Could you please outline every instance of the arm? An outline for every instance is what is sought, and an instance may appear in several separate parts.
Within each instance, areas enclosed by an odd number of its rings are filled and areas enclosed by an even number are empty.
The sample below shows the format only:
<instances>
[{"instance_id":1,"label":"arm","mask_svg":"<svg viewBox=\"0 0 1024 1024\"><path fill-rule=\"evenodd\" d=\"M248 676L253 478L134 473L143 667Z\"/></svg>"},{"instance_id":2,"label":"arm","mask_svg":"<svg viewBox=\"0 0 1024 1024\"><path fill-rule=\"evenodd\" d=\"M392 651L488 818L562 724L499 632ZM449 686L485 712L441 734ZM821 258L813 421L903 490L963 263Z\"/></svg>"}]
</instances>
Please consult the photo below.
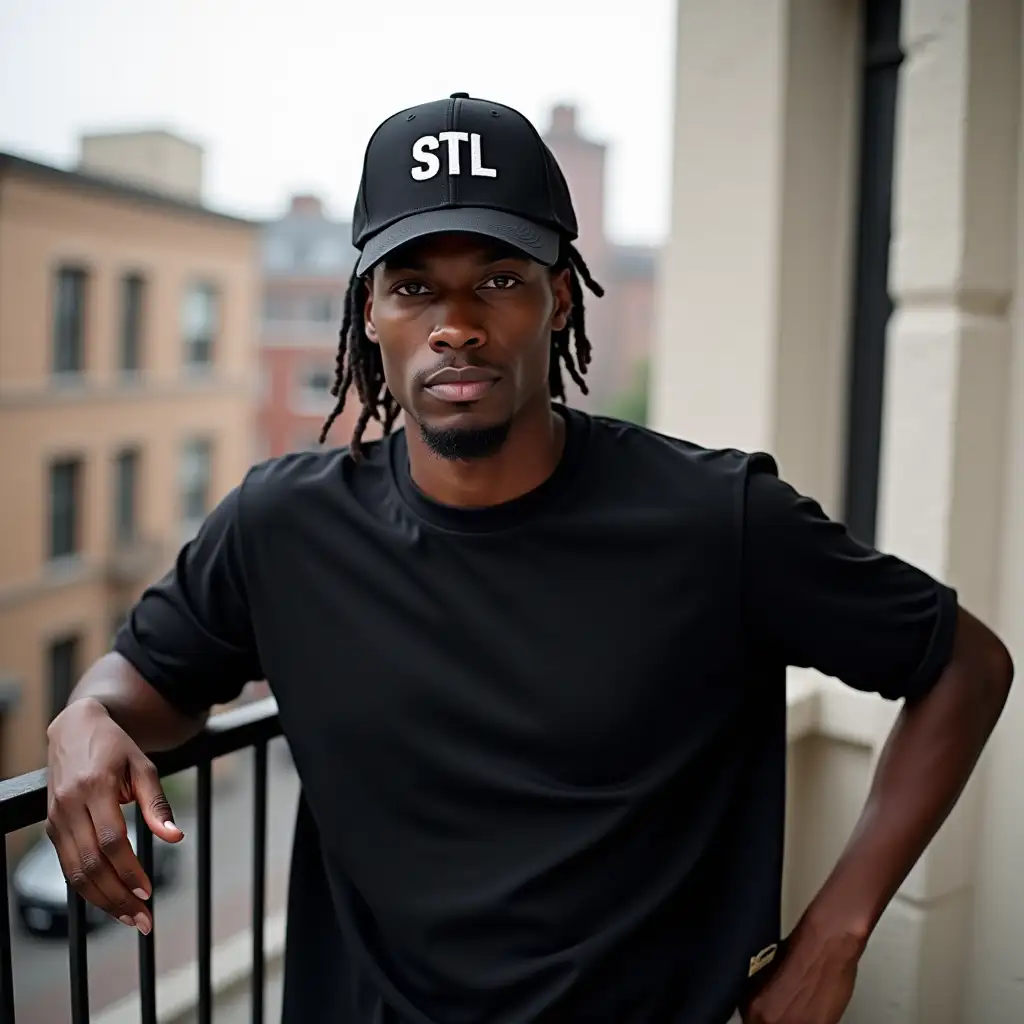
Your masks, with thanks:
<instances>
[{"instance_id":1,"label":"arm","mask_svg":"<svg viewBox=\"0 0 1024 1024\"><path fill-rule=\"evenodd\" d=\"M952 809L967 782L1004 707L1014 675L1009 652L987 627L961 608L958 618L952 659L929 694L904 706L883 750L862 815L839 862L805 914L807 932L835 938L851 937L859 947L866 943L882 913Z\"/></svg>"},{"instance_id":2,"label":"arm","mask_svg":"<svg viewBox=\"0 0 1024 1024\"><path fill-rule=\"evenodd\" d=\"M201 730L211 706L232 700L249 681L262 677L251 623L239 531L239 491L233 492L214 510L195 539L182 549L171 572L144 593L115 640L115 650L97 661L75 687L68 705L48 728L48 801L47 832L56 849L67 881L79 894L123 922L148 932L152 921L145 903L153 889L130 845L121 805L136 801L154 835L170 843L182 840L155 768L145 753L177 746Z\"/></svg>"},{"instance_id":3,"label":"arm","mask_svg":"<svg viewBox=\"0 0 1024 1024\"><path fill-rule=\"evenodd\" d=\"M71 722L75 729L94 719L96 714L105 714L143 750L153 752L173 749L195 736L205 725L207 712L187 713L179 710L158 693L121 654L113 650L95 662L84 675L70 695L67 706L48 728L48 736L56 735Z\"/></svg>"},{"instance_id":4,"label":"arm","mask_svg":"<svg viewBox=\"0 0 1024 1024\"><path fill-rule=\"evenodd\" d=\"M1005 704L1013 673L1009 652L990 630L959 606L954 592L911 565L857 542L841 525L826 518L819 507L770 474L754 474L748 483L746 518L746 600L750 637L761 655L816 668L859 689L905 703L883 751L861 817L840 860L790 936L781 965L745 1013L748 1022L801 1020L831 1024L838 1021L852 994L859 959L884 910L954 806L972 772Z\"/></svg>"}]
</instances>

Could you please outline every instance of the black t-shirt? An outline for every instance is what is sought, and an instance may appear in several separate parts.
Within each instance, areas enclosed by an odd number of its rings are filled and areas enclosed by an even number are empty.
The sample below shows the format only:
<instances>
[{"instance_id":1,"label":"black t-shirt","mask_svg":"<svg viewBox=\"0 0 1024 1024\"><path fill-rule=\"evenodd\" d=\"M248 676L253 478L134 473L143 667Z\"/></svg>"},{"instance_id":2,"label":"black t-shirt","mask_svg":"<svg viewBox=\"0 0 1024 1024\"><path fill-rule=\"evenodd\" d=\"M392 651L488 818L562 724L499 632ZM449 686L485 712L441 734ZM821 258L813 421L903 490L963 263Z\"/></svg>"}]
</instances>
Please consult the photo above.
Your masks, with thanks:
<instances>
[{"instance_id":1,"label":"black t-shirt","mask_svg":"<svg viewBox=\"0 0 1024 1024\"><path fill-rule=\"evenodd\" d=\"M143 594L115 645L173 705L194 710L233 699L248 680L268 679L302 784L290 889L284 1018L287 1024L525 1024L531 1022L719 1024L730 1015L747 981L752 956L778 940L785 793L786 665L810 666L891 699L922 695L951 657L956 595L914 567L863 546L780 479L770 456L706 449L627 424L558 408L568 423L565 451L556 472L534 492L498 507L470 510L439 506L419 492L410 478L404 433L370 444L360 464L345 450L284 456L256 466L212 514L166 578Z\"/></svg>"}]
</instances>

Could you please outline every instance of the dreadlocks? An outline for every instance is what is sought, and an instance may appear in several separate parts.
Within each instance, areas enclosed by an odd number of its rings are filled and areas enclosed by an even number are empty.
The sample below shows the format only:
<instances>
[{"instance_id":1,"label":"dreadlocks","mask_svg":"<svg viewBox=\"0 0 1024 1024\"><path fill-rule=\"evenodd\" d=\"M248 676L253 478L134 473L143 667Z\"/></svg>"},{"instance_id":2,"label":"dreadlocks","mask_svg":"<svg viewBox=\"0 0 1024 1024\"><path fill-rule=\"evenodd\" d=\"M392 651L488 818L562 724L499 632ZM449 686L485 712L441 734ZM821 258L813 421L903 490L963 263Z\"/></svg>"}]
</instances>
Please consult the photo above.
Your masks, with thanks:
<instances>
[{"instance_id":1,"label":"dreadlocks","mask_svg":"<svg viewBox=\"0 0 1024 1024\"><path fill-rule=\"evenodd\" d=\"M368 284L354 269L345 296L336 362L336 373L331 393L337 400L321 431L319 440L322 445L334 422L343 410L347 394L353 383L362 406L351 440L351 451L357 459L361 454L362 436L371 418L382 424L384 434L389 434L402 409L387 389L379 347L366 336L364 316ZM593 279L583 258L572 244L564 242L555 270L569 269L572 306L566 328L552 332L549 387L552 398L565 401L565 389L562 366L585 395L588 390L583 378L592 359L592 348L585 332L584 302L581 279L592 293L599 297L604 294L603 288Z\"/></svg>"}]
</instances>

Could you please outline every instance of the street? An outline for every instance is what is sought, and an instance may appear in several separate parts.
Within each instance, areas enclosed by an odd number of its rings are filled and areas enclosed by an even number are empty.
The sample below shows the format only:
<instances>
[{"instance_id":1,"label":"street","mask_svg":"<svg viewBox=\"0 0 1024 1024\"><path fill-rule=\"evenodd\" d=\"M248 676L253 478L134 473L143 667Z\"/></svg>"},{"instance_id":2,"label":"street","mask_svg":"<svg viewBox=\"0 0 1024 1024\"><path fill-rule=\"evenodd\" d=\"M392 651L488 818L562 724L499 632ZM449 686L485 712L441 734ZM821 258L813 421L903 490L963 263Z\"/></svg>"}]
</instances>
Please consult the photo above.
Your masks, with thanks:
<instances>
[{"instance_id":1,"label":"street","mask_svg":"<svg viewBox=\"0 0 1024 1024\"><path fill-rule=\"evenodd\" d=\"M222 760L215 770L212 813L213 931L215 944L251 925L252 861L252 753L247 750ZM194 960L197 951L195 843L189 841L196 833L193 801L186 798L194 792L194 772L184 772L167 788L177 822L185 833L179 876L173 885L156 893L154 911L156 958L158 975ZM65 939L41 939L26 935L19 921L12 918L13 966L18 1024L65 1024L70 1021L67 944ZM272 743L268 759L267 914L272 914L284 908L298 783L282 740ZM91 1009L94 1014L138 989L137 932L112 921L89 935L88 952Z\"/></svg>"}]
</instances>

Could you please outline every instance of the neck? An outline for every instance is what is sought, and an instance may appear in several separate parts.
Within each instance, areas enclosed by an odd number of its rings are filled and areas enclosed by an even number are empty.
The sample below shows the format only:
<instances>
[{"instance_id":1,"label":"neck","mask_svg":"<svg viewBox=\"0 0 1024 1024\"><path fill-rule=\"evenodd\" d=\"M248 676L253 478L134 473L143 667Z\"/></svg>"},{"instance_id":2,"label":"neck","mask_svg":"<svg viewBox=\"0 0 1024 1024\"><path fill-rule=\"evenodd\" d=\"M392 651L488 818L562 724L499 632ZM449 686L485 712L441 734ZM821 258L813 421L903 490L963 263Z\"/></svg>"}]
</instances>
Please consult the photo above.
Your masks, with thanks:
<instances>
[{"instance_id":1,"label":"neck","mask_svg":"<svg viewBox=\"0 0 1024 1024\"><path fill-rule=\"evenodd\" d=\"M513 422L506 441L498 452L485 458L467 461L443 459L431 452L415 427L406 428L411 477L420 491L436 502L455 507L487 507L513 500L537 488L551 476L560 461L565 439L565 422L546 400L534 410L523 409Z\"/></svg>"}]
</instances>

